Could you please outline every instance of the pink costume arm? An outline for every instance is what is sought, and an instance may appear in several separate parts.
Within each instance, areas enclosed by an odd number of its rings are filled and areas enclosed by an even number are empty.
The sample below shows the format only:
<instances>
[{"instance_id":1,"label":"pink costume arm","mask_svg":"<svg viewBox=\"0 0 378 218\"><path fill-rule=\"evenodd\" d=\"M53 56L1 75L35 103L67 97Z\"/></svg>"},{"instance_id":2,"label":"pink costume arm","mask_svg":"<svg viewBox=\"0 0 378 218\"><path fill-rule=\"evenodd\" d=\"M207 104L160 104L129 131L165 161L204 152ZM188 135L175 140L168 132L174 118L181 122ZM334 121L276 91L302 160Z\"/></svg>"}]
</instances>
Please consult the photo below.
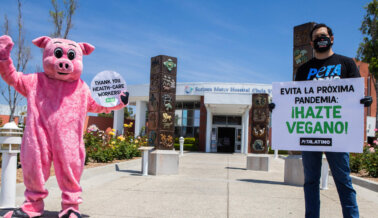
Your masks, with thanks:
<instances>
[{"instance_id":1,"label":"pink costume arm","mask_svg":"<svg viewBox=\"0 0 378 218\"><path fill-rule=\"evenodd\" d=\"M123 108L127 105L124 105L122 101L120 101L120 104L116 106L112 107L105 107L98 104L95 101L91 96L90 94L87 95L88 101L88 112L97 113L109 113L114 110L118 110Z\"/></svg>"},{"instance_id":2,"label":"pink costume arm","mask_svg":"<svg viewBox=\"0 0 378 218\"><path fill-rule=\"evenodd\" d=\"M33 78L35 74L26 74L26 75L21 72L17 72L13 64L13 62L10 57L6 60L0 60L0 72L1 76L5 82L9 85L14 87L16 91L17 91L22 95L26 97L27 96L32 85L34 83Z\"/></svg>"}]
</instances>

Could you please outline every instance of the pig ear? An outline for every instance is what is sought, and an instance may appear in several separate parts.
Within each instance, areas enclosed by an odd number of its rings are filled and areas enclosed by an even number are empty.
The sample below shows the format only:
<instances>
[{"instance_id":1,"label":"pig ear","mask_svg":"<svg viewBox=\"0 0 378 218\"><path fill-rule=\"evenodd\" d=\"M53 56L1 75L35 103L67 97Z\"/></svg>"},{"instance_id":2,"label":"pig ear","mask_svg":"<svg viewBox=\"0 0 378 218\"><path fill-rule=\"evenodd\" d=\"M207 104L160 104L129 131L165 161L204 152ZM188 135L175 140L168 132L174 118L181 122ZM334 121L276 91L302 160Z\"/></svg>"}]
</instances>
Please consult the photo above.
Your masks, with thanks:
<instances>
[{"instance_id":1,"label":"pig ear","mask_svg":"<svg viewBox=\"0 0 378 218\"><path fill-rule=\"evenodd\" d=\"M51 41L51 38L47 36L43 36L38 38L37 38L32 41L32 43L36 45L37 47L41 48L45 48L47 44L47 43Z\"/></svg>"},{"instance_id":2,"label":"pig ear","mask_svg":"<svg viewBox=\"0 0 378 218\"><path fill-rule=\"evenodd\" d=\"M88 55L92 53L94 51L95 47L92 45L88 43L78 43L81 48L81 49L83 53L83 55Z\"/></svg>"}]
</instances>

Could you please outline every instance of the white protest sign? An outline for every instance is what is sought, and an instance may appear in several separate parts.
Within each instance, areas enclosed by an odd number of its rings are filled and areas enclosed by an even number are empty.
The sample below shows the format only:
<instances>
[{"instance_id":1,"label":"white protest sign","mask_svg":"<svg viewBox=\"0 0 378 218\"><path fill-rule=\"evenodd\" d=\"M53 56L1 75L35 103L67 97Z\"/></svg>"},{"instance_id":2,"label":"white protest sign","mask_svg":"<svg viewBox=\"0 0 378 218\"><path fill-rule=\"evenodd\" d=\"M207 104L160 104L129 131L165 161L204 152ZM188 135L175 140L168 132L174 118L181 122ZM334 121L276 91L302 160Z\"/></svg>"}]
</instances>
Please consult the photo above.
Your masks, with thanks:
<instances>
[{"instance_id":1,"label":"white protest sign","mask_svg":"<svg viewBox=\"0 0 378 218\"><path fill-rule=\"evenodd\" d=\"M344 79L313 81L273 83L273 103L275 103L275 108L272 113L272 149L284 150L317 151L346 152L357 152L361 153L363 148L364 126L364 106L360 103L360 99L364 97L364 78L354 78L352 79Z\"/></svg>"},{"instance_id":2,"label":"white protest sign","mask_svg":"<svg viewBox=\"0 0 378 218\"><path fill-rule=\"evenodd\" d=\"M102 71L95 76L91 83L91 94L93 98L96 102L102 106L107 107L112 107L116 106L121 103L119 97L121 93L127 90L126 83L122 76L116 72L112 71Z\"/></svg>"}]
</instances>

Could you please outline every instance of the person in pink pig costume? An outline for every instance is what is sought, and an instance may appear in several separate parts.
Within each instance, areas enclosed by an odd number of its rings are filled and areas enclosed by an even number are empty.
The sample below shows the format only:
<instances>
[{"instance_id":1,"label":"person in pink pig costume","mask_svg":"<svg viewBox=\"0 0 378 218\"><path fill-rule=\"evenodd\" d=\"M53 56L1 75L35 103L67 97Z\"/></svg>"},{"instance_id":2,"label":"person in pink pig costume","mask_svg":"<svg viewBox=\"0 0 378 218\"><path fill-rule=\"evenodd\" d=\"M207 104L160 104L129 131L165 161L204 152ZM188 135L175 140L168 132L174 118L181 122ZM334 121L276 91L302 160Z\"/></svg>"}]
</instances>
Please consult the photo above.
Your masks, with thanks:
<instances>
[{"instance_id":1,"label":"person in pink pig costume","mask_svg":"<svg viewBox=\"0 0 378 218\"><path fill-rule=\"evenodd\" d=\"M43 199L47 197L48 191L44 186L50 175L50 169L53 162L57 180L62 193L62 209L58 216L64 218L81 217L78 205L82 202L80 180L83 170L85 158L85 149L83 140L84 124L87 112L100 113L121 109L128 104L128 91L120 95L121 103L117 106L108 108L98 105L92 97L88 85L80 77L83 68L82 57L93 53L94 47L87 43L78 43L65 39L54 39L44 36L33 40L34 44L43 49L43 67L45 72L30 74L17 73L10 57L10 53L13 46L12 39L6 35L0 37L0 71L1 77L21 94L27 98L27 120L21 147L21 161L25 187L26 185L25 196L26 200L20 208L7 213L4 217L38 217L43 215L44 209Z\"/></svg>"}]
</instances>

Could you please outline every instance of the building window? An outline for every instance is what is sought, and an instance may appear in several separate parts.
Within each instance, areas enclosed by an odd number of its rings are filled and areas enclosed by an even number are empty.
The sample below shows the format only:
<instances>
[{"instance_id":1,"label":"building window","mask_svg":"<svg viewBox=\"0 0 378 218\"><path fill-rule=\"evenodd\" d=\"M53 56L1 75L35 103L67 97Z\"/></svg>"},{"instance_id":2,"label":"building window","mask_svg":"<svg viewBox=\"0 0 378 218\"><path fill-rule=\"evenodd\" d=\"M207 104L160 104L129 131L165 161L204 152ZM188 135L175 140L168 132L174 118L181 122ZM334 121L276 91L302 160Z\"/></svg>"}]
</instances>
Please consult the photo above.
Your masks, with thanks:
<instances>
[{"instance_id":1,"label":"building window","mask_svg":"<svg viewBox=\"0 0 378 218\"><path fill-rule=\"evenodd\" d=\"M182 126L187 126L188 116L187 110L182 110Z\"/></svg>"},{"instance_id":2,"label":"building window","mask_svg":"<svg viewBox=\"0 0 378 218\"><path fill-rule=\"evenodd\" d=\"M241 116L213 116L213 124L224 125L242 125L242 120Z\"/></svg>"},{"instance_id":3,"label":"building window","mask_svg":"<svg viewBox=\"0 0 378 218\"><path fill-rule=\"evenodd\" d=\"M175 110L175 126L182 126L182 110Z\"/></svg>"},{"instance_id":4,"label":"building window","mask_svg":"<svg viewBox=\"0 0 378 218\"><path fill-rule=\"evenodd\" d=\"M175 137L181 137L179 136L188 137L193 137L198 138L199 133L200 117L200 102L176 102L175 119Z\"/></svg>"},{"instance_id":5,"label":"building window","mask_svg":"<svg viewBox=\"0 0 378 218\"><path fill-rule=\"evenodd\" d=\"M227 124L232 125L240 125L242 124L242 120L240 116L228 116L227 119Z\"/></svg>"},{"instance_id":6,"label":"building window","mask_svg":"<svg viewBox=\"0 0 378 218\"><path fill-rule=\"evenodd\" d=\"M194 113L194 125L195 127L199 127L200 125L200 110L195 110Z\"/></svg>"},{"instance_id":7,"label":"building window","mask_svg":"<svg viewBox=\"0 0 378 218\"><path fill-rule=\"evenodd\" d=\"M226 125L227 123L227 116L213 116L213 124L215 124Z\"/></svg>"}]
</instances>

